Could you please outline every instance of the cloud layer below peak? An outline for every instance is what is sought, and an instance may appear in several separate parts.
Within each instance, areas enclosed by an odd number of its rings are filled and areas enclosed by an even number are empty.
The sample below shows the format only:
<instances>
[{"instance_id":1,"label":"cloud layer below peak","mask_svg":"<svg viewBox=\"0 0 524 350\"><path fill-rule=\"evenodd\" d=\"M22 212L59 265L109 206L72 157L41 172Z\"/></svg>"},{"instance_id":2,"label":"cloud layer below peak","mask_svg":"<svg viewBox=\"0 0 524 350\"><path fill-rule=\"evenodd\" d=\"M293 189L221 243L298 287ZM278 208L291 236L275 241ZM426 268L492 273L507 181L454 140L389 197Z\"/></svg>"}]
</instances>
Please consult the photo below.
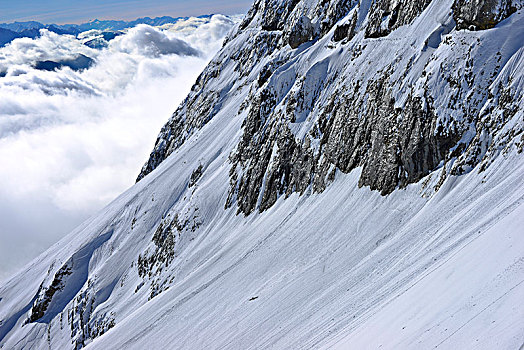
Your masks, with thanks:
<instances>
[{"instance_id":1,"label":"cloud layer below peak","mask_svg":"<svg viewBox=\"0 0 524 350\"><path fill-rule=\"evenodd\" d=\"M2 164L0 177L0 216L0 279L5 278L134 183L135 178L153 146L158 131L188 92L199 73L220 47L222 40L238 19L215 14L210 18L194 18L158 28L142 24L130 29L110 41L107 47L99 50L83 45L87 38L62 35L43 30L39 39L21 38L0 49L0 160ZM57 63L76 59L82 55L94 61L85 69L73 69L67 65L48 70L35 69L37 62Z\"/></svg>"}]
</instances>

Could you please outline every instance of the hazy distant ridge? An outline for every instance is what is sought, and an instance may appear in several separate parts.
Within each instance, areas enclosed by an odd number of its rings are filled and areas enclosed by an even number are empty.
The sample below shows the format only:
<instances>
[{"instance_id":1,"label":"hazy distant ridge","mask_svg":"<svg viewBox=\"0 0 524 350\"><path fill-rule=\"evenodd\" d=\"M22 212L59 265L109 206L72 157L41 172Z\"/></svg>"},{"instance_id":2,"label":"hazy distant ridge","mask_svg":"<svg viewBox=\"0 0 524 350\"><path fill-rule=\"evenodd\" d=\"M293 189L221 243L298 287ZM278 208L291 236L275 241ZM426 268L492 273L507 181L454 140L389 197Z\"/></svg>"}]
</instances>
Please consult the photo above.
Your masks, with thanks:
<instances>
[{"instance_id":1,"label":"hazy distant ridge","mask_svg":"<svg viewBox=\"0 0 524 350\"><path fill-rule=\"evenodd\" d=\"M113 31L118 31L133 27L139 24L147 24L153 26L159 26L170 23L175 23L182 20L186 20L190 17L177 17L164 16L152 18L148 17L143 17L132 21L114 20L100 20L96 19L82 24L65 24L61 25L53 24L43 24L39 22L33 21L6 23L0 23L0 47L9 43L14 39L23 37L36 38L40 36L40 29L45 29L58 34L64 34L77 35L82 32L90 30ZM197 18L208 18L213 15L204 15Z\"/></svg>"}]
</instances>

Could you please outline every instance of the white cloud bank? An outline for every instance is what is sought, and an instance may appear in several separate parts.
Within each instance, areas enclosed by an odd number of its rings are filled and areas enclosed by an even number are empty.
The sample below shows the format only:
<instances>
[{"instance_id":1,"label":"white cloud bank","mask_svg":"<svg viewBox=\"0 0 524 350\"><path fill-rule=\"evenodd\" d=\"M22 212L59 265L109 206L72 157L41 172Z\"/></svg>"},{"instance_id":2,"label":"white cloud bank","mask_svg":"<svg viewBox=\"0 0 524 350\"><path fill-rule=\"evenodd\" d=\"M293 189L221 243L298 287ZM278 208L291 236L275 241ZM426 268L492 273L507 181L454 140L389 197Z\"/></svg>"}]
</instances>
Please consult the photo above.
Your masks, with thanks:
<instances>
[{"instance_id":1,"label":"white cloud bank","mask_svg":"<svg viewBox=\"0 0 524 350\"><path fill-rule=\"evenodd\" d=\"M232 27L237 19L216 15L208 19L194 18L158 29L145 25L139 25L111 41L108 47L102 50L91 49L73 37L45 31L39 39L18 39L0 50L0 83L0 278L6 278L128 187L132 185L153 146L157 134L161 127L185 96L201 70L220 47L223 38ZM54 71L41 71L33 68L36 61L73 59L80 54L93 58L95 62L88 70L74 71L67 67Z\"/></svg>"}]
</instances>

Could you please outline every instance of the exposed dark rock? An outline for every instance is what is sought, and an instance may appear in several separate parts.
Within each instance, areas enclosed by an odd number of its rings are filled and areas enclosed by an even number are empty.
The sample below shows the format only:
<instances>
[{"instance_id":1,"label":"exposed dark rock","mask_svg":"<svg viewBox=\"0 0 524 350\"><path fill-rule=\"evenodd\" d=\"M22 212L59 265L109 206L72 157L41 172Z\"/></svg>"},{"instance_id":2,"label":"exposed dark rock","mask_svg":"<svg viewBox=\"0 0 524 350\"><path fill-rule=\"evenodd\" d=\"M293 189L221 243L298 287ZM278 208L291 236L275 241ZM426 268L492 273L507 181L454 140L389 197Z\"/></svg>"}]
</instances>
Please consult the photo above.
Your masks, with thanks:
<instances>
[{"instance_id":1,"label":"exposed dark rock","mask_svg":"<svg viewBox=\"0 0 524 350\"><path fill-rule=\"evenodd\" d=\"M291 48L295 49L302 44L312 39L314 29L312 24L310 20L307 16L301 16L294 24L286 34L285 39Z\"/></svg>"},{"instance_id":2,"label":"exposed dark rock","mask_svg":"<svg viewBox=\"0 0 524 350\"><path fill-rule=\"evenodd\" d=\"M401 26L411 23L429 4L432 0L415 0L409 1L387 0L377 0L372 5L369 16L369 22L366 29L365 34L366 37L373 38L386 36L392 31Z\"/></svg>"},{"instance_id":3,"label":"exposed dark rock","mask_svg":"<svg viewBox=\"0 0 524 350\"><path fill-rule=\"evenodd\" d=\"M501 151L506 153L511 145L511 140L516 138L520 135L524 135L524 127L518 124L502 133L502 130L508 121L512 119L518 110L518 97L516 93L507 88L500 83L496 88L496 94L493 95L487 108L484 109L481 118L482 122L477 123L475 136L471 142L461 152L457 152L458 158L450 172L454 175L461 175L470 170L480 163L479 172L484 171L489 165L493 159L492 155ZM493 135L498 135L497 139L493 140ZM519 147L518 142L515 146Z\"/></svg>"},{"instance_id":4,"label":"exposed dark rock","mask_svg":"<svg viewBox=\"0 0 524 350\"><path fill-rule=\"evenodd\" d=\"M348 34L350 30L350 24L348 23L344 23L346 24L342 24L336 27L333 36L333 41L337 42L342 40L348 37L349 36Z\"/></svg>"},{"instance_id":5,"label":"exposed dark rock","mask_svg":"<svg viewBox=\"0 0 524 350\"><path fill-rule=\"evenodd\" d=\"M492 28L501 21L509 16L517 10L517 6L522 7L519 1L511 0L455 0L453 7L453 15L457 25L457 29L482 30Z\"/></svg>"},{"instance_id":6,"label":"exposed dark rock","mask_svg":"<svg viewBox=\"0 0 524 350\"><path fill-rule=\"evenodd\" d=\"M29 322L35 322L42 318L47 310L49 305L51 302L55 293L63 289L65 285L64 277L71 274L72 272L71 266L66 264L57 271L52 282L50 286L39 292L40 297L35 301L31 310L31 314L29 318Z\"/></svg>"},{"instance_id":7,"label":"exposed dark rock","mask_svg":"<svg viewBox=\"0 0 524 350\"><path fill-rule=\"evenodd\" d=\"M299 0L286 0L282 1L274 0L255 0L255 1L242 22L239 27L240 30L244 30L249 26L253 24L253 20L258 16L259 21L255 25L260 24L261 30L270 31L283 30L290 14L291 14L295 7L299 2Z\"/></svg>"},{"instance_id":8,"label":"exposed dark rock","mask_svg":"<svg viewBox=\"0 0 524 350\"><path fill-rule=\"evenodd\" d=\"M202 175L203 170L203 166L201 163L192 173L189 180L188 187L192 187L195 185Z\"/></svg>"},{"instance_id":9,"label":"exposed dark rock","mask_svg":"<svg viewBox=\"0 0 524 350\"><path fill-rule=\"evenodd\" d=\"M161 221L154 233L152 239L153 246L146 249L143 253L138 256L137 265L137 269L138 275L145 281L137 287L136 292L142 287L145 282L150 283L150 292L149 299L153 298L168 288L174 280L174 276L168 276L162 275L162 271L167 268L174 260L176 256L175 248L181 241L185 233L190 234L196 231L202 224L197 207L193 207L192 210L184 215L177 213L170 213L165 217Z\"/></svg>"},{"instance_id":10,"label":"exposed dark rock","mask_svg":"<svg viewBox=\"0 0 524 350\"><path fill-rule=\"evenodd\" d=\"M327 0L319 1L314 4L314 8L309 9L297 0L282 1L272 0L258 0L251 8L243 21L239 27L240 31L250 27L260 28L265 31L279 31L288 33L297 32L297 25L301 20L302 17L307 17L312 24L310 39L303 39L298 41L301 43L305 42L314 37L323 37L341 19L360 3L356 0ZM284 41L284 45L289 43L286 36ZM232 39L228 37L226 43ZM291 47L295 48L293 44Z\"/></svg>"},{"instance_id":11,"label":"exposed dark rock","mask_svg":"<svg viewBox=\"0 0 524 350\"><path fill-rule=\"evenodd\" d=\"M259 7L259 12L261 15L261 26L262 30L271 31L279 30L283 31L290 15L296 6L299 2L299 0L286 0L282 1L274 0L264 0L260 2L263 5Z\"/></svg>"},{"instance_id":12,"label":"exposed dark rock","mask_svg":"<svg viewBox=\"0 0 524 350\"><path fill-rule=\"evenodd\" d=\"M60 315L60 328L69 327L71 342L74 346L74 349L78 350L84 347L88 341L96 338L102 335L110 329L115 326L115 320L113 312L108 314L104 313L97 315L94 311L98 305L106 301L109 293L95 289L95 283L90 278L86 285L72 301L71 306L65 310ZM65 325L64 314L67 316L67 325Z\"/></svg>"},{"instance_id":13,"label":"exposed dark rock","mask_svg":"<svg viewBox=\"0 0 524 350\"><path fill-rule=\"evenodd\" d=\"M146 253L139 256L137 266L139 276L143 278L154 276L154 272L160 268L170 263L174 257L174 248L176 239L180 232L184 228L184 223L180 223L177 214L173 219L169 218L169 217L161 221L154 234L152 240L155 245L155 250L150 254Z\"/></svg>"},{"instance_id":14,"label":"exposed dark rock","mask_svg":"<svg viewBox=\"0 0 524 350\"><path fill-rule=\"evenodd\" d=\"M332 40L336 42L346 39L346 40L350 40L354 37L357 21L357 12L354 12L354 15L352 16L351 21L345 23L337 26L334 31Z\"/></svg>"},{"instance_id":15,"label":"exposed dark rock","mask_svg":"<svg viewBox=\"0 0 524 350\"><path fill-rule=\"evenodd\" d=\"M348 14L351 10L355 8L359 2L355 0L333 0L329 1L319 1L315 10L315 16L318 20L320 25L320 37L324 36L336 23ZM355 21L354 20L353 28L356 23L356 19L357 11L355 11L353 16Z\"/></svg>"},{"instance_id":16,"label":"exposed dark rock","mask_svg":"<svg viewBox=\"0 0 524 350\"><path fill-rule=\"evenodd\" d=\"M55 264L53 262L48 271L48 275L41 285L32 303L31 313L26 322L33 322L46 323L50 328L52 320L66 312L79 315L80 319L81 330L70 321L72 336L80 331L82 335L79 339L87 339L85 324L89 321L89 316L92 309L92 305L94 298L92 281L88 279L88 270L90 261L93 253L112 237L113 231L109 230L83 246L78 250L52 275L51 274ZM74 311L66 311L71 302L77 305ZM76 348L83 346L83 340L78 342ZM53 276L52 280L47 279L51 276Z\"/></svg>"},{"instance_id":17,"label":"exposed dark rock","mask_svg":"<svg viewBox=\"0 0 524 350\"><path fill-rule=\"evenodd\" d=\"M178 108L170 119L162 128L148 160L144 165L137 179L139 181L153 170L175 150L183 144L187 137L210 121L220 109L223 99L227 98L231 85L223 86L220 91L214 90L211 82L220 75L220 62L226 58L218 55L206 68L197 79L190 93ZM230 58L236 63L234 70L241 78L250 73L260 58L269 54L275 50L282 35L281 33L261 31L250 37L250 41Z\"/></svg>"},{"instance_id":18,"label":"exposed dark rock","mask_svg":"<svg viewBox=\"0 0 524 350\"><path fill-rule=\"evenodd\" d=\"M280 195L289 195L294 192L304 193L311 184L315 192L321 192L332 179L337 168L346 173L359 166L363 167L359 185L367 186L386 195L396 189L417 181L437 167L461 136L458 132L454 134L445 133L438 128L433 110L431 97L410 97L403 108L396 108L386 79L389 74L385 73L380 79L369 83L363 95L357 86L351 91L338 91L326 107L315 128L303 141L297 140L288 127L290 120L280 113L274 113L273 109L277 102L275 94L265 89L252 106L244 125L244 134L232 158L231 187L227 207L236 199L239 211L247 215L257 208L262 211L272 206ZM311 137L319 139L320 145L318 153L313 152L310 146ZM299 94L297 104L301 103L304 97Z\"/></svg>"},{"instance_id":19,"label":"exposed dark rock","mask_svg":"<svg viewBox=\"0 0 524 350\"><path fill-rule=\"evenodd\" d=\"M225 207L237 206L237 212L247 215L256 210L262 211L271 207L279 197L308 191L321 192L332 182L338 172L347 173L358 167L362 169L359 184L386 195L417 181L445 164L455 164L442 173L442 182L448 174L458 174L481 162L490 139L479 136L485 131L480 120L489 120L488 116L479 113L487 98L488 89L501 66L485 61L477 62L470 56L474 45L450 34L454 24L450 11L443 25L428 34L422 51L435 50L444 44L450 47L443 53L461 50L463 57L446 60L429 54L423 67L415 56L404 58L404 48L396 46L391 61L374 70L371 61L362 60L361 54L369 55L379 40L351 43L360 29L367 38L386 36L398 27L409 24L428 7L432 0L418 0L407 2L388 0L375 0L368 9L354 0L320 0L310 7L293 1L260 0L255 3L237 33L231 36L230 42L243 30L249 33L248 40L231 53L235 75L249 87L249 95L241 104L237 114L244 117L242 135L236 149L231 153L230 188ZM192 131L202 126L215 114L221 98L231 89L214 90L214 81L220 81L219 63L216 59L197 81L191 94L163 129L148 163L142 171L141 177L153 169L175 149L180 146ZM297 68L289 61L301 59L285 45L295 48L308 41L320 38L332 29L332 41L343 41L339 52L348 55L346 64L357 60L367 77L360 81L356 70L346 71L328 58L313 63L299 62L306 68ZM509 116L515 108L515 104L503 103L503 97L493 109ZM449 98L445 101L436 101L444 89ZM457 13L467 13L468 5L464 5ZM430 81L441 90L427 88ZM485 69L472 69L477 64L485 65ZM497 128L505 123L498 118ZM514 130L511 138L518 136L518 130ZM474 127L478 136L469 133ZM409 85L418 82L417 89ZM409 84L402 83L409 77Z\"/></svg>"}]
</instances>

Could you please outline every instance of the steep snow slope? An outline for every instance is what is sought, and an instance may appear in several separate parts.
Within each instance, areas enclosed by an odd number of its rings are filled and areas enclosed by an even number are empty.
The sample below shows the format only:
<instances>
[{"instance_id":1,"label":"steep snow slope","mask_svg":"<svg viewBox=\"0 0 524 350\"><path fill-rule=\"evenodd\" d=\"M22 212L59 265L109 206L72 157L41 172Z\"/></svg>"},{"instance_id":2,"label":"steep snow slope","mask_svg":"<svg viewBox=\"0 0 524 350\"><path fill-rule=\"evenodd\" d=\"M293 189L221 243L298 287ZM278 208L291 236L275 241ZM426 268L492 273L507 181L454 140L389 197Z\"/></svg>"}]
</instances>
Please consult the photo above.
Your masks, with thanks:
<instances>
[{"instance_id":1,"label":"steep snow slope","mask_svg":"<svg viewBox=\"0 0 524 350\"><path fill-rule=\"evenodd\" d=\"M237 349L330 347L336 343L341 349L382 348L396 349L455 348L514 349L524 343L522 318L524 312L520 301L524 295L523 243L524 191L508 194L506 190L521 187L522 178L517 175L504 180L505 167L501 166L501 173L487 175L485 180L498 183L494 188L469 175L461 179L449 179L443 187L442 193L429 200L420 198L420 186L411 186L405 191L392 194L386 200L366 189L358 189L356 173L336 181L324 194L303 200L295 195L287 201L280 201L267 214L244 223L239 220L220 222L220 230L213 231L177 258L199 268L179 275L180 282L145 305L109 333L92 344L94 349L121 348L168 347L173 344L181 348L232 348ZM522 174L524 170L521 161L517 170Z\"/></svg>"},{"instance_id":2,"label":"steep snow slope","mask_svg":"<svg viewBox=\"0 0 524 350\"><path fill-rule=\"evenodd\" d=\"M257 1L240 26L230 36L222 50L201 75L187 98L164 127L136 185L29 265L27 269L0 287L0 346L11 349L70 348L327 348L518 348L523 344L524 250L523 122L524 60L523 45L524 16L517 1L513 11L498 10L500 23L488 22L484 31L456 30L455 21L469 22L476 13L452 11L463 1L416 1L404 6L395 1L267 1ZM494 6L505 1L484 1Z\"/></svg>"}]
</instances>

